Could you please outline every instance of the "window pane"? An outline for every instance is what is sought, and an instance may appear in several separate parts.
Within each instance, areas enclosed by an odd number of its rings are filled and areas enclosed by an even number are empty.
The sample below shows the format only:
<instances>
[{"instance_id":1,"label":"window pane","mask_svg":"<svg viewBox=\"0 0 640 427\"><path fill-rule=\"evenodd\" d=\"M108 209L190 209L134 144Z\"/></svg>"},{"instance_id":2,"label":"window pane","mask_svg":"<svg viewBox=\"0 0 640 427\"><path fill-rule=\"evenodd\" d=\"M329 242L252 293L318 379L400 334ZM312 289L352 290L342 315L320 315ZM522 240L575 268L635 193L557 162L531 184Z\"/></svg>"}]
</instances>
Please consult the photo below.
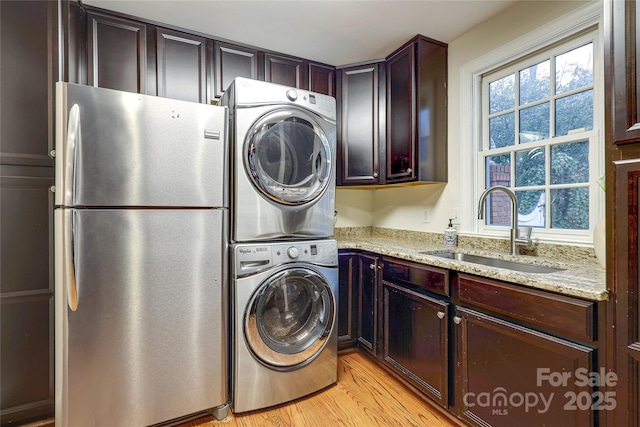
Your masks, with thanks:
<instances>
[{"instance_id":1,"label":"window pane","mask_svg":"<svg viewBox=\"0 0 640 427\"><path fill-rule=\"evenodd\" d=\"M544 98L550 96L550 61L548 60L530 67L524 70L520 71L519 76L520 89L519 96L519 104L524 105Z\"/></svg>"},{"instance_id":2,"label":"window pane","mask_svg":"<svg viewBox=\"0 0 640 427\"><path fill-rule=\"evenodd\" d=\"M544 147L538 147L531 150L516 151L515 156L516 186L519 187L545 185L545 156Z\"/></svg>"},{"instance_id":3,"label":"window pane","mask_svg":"<svg viewBox=\"0 0 640 427\"><path fill-rule=\"evenodd\" d=\"M550 104L546 102L542 104L520 110L520 125L519 139L520 143L524 143L549 138Z\"/></svg>"},{"instance_id":4,"label":"window pane","mask_svg":"<svg viewBox=\"0 0 640 427\"><path fill-rule=\"evenodd\" d=\"M499 185L509 187L511 186L511 163L509 154L494 156L487 156L485 162L485 183L487 188ZM485 223L492 225L510 225L510 218L511 214L509 197L505 194L501 192L492 192L487 198L485 204Z\"/></svg>"},{"instance_id":5,"label":"window pane","mask_svg":"<svg viewBox=\"0 0 640 427\"><path fill-rule=\"evenodd\" d=\"M589 227L589 195L588 188L569 188L565 189L555 189L551 190L551 228L562 229L570 229L587 230Z\"/></svg>"},{"instance_id":6,"label":"window pane","mask_svg":"<svg viewBox=\"0 0 640 427\"><path fill-rule=\"evenodd\" d=\"M491 149L514 145L515 141L515 117L514 112L495 117L489 120L490 146Z\"/></svg>"},{"instance_id":7,"label":"window pane","mask_svg":"<svg viewBox=\"0 0 640 427\"><path fill-rule=\"evenodd\" d=\"M588 182L589 176L589 145L587 140L578 142L557 145L551 146L551 184L584 183Z\"/></svg>"},{"instance_id":8,"label":"window pane","mask_svg":"<svg viewBox=\"0 0 640 427\"><path fill-rule=\"evenodd\" d=\"M555 113L555 135L560 136L567 135L569 131L578 129L593 130L593 90L588 90L576 94L557 99L555 105L556 110Z\"/></svg>"},{"instance_id":9,"label":"window pane","mask_svg":"<svg viewBox=\"0 0 640 427\"><path fill-rule=\"evenodd\" d=\"M593 43L588 44L565 53L556 57L556 93L558 94L589 85L593 83Z\"/></svg>"},{"instance_id":10,"label":"window pane","mask_svg":"<svg viewBox=\"0 0 640 427\"><path fill-rule=\"evenodd\" d=\"M515 75L512 74L489 84L489 113L492 114L512 108L515 106L515 91L514 89Z\"/></svg>"},{"instance_id":11,"label":"window pane","mask_svg":"<svg viewBox=\"0 0 640 427\"><path fill-rule=\"evenodd\" d=\"M545 207L546 199L544 190L531 190L527 191L516 191L516 197L518 201L518 225L522 227L545 227Z\"/></svg>"}]
</instances>

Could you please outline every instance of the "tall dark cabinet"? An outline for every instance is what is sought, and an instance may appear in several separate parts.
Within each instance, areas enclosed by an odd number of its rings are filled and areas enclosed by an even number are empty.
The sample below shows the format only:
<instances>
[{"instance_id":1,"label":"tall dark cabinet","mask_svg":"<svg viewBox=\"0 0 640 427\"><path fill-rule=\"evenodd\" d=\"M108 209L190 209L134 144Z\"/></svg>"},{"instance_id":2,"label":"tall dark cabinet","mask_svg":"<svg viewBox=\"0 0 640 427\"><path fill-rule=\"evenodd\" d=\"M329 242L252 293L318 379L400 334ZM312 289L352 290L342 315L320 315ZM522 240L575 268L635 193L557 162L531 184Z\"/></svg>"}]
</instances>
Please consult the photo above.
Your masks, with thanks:
<instances>
[{"instance_id":1,"label":"tall dark cabinet","mask_svg":"<svg viewBox=\"0 0 640 427\"><path fill-rule=\"evenodd\" d=\"M384 146L380 143L381 137L384 141L384 104L380 105L384 97L384 83L384 64L380 62L374 62L340 69L338 78L339 114L338 150L337 181L338 185L362 185L379 184L383 182L381 178L384 174L384 164L379 161L384 154ZM380 113L383 117L381 123Z\"/></svg>"},{"instance_id":2,"label":"tall dark cabinet","mask_svg":"<svg viewBox=\"0 0 640 427\"><path fill-rule=\"evenodd\" d=\"M605 103L607 231L607 280L610 293L610 315L608 325L615 333L611 335L609 348L613 355L614 364L610 367L618 376L616 409L608 414L608 425L640 426L640 328L639 285L640 281L639 260L639 235L640 219L638 215L640 192L640 100L639 96L640 80L640 27L640 6L637 1L604 0L605 70Z\"/></svg>"},{"instance_id":3,"label":"tall dark cabinet","mask_svg":"<svg viewBox=\"0 0 640 427\"><path fill-rule=\"evenodd\" d=\"M58 11L56 2L44 1L1 1L0 6L0 101L0 218L1 253L0 278L0 371L1 382L0 419L2 423L19 422L52 414L54 405L53 360L54 345L53 310L54 283L53 256L53 195L50 189L54 182L54 162L50 155L53 145L54 132L53 111L54 100L53 85L58 76L57 27Z\"/></svg>"}]
</instances>

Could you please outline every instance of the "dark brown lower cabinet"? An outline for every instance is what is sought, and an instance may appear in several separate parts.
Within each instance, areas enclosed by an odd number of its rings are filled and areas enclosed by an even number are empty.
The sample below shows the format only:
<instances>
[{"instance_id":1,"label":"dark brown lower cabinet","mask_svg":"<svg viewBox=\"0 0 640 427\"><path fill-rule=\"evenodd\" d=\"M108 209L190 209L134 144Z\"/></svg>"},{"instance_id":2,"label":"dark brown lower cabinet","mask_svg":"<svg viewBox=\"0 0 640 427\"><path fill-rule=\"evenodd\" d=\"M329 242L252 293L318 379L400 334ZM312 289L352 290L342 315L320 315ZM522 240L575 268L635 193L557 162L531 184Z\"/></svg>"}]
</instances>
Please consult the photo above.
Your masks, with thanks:
<instances>
[{"instance_id":1,"label":"dark brown lower cabinet","mask_svg":"<svg viewBox=\"0 0 640 427\"><path fill-rule=\"evenodd\" d=\"M353 252L346 251L341 251L338 256L339 266L338 312L338 343L339 349L347 348L353 346L357 338L358 328L358 311L359 269L358 254Z\"/></svg>"},{"instance_id":2,"label":"dark brown lower cabinet","mask_svg":"<svg viewBox=\"0 0 640 427\"><path fill-rule=\"evenodd\" d=\"M449 329L448 302L384 281L383 288L384 349L383 354L384 362L407 381L446 408L448 402L449 340Z\"/></svg>"},{"instance_id":3,"label":"dark brown lower cabinet","mask_svg":"<svg viewBox=\"0 0 640 427\"><path fill-rule=\"evenodd\" d=\"M466 308L456 307L453 333L456 337L456 383L455 404L459 417L471 425L501 427L577 426L584 427L594 425L594 410L603 410L615 404L615 397L606 395L590 384L593 377L595 352L592 348L577 344Z\"/></svg>"},{"instance_id":4,"label":"dark brown lower cabinet","mask_svg":"<svg viewBox=\"0 0 640 427\"><path fill-rule=\"evenodd\" d=\"M360 274L359 286L358 321L358 342L360 346L373 354L377 354L378 338L378 300L378 271L381 267L379 257L363 254L358 257L358 267Z\"/></svg>"},{"instance_id":5,"label":"dark brown lower cabinet","mask_svg":"<svg viewBox=\"0 0 640 427\"><path fill-rule=\"evenodd\" d=\"M614 382L626 383L606 369L606 352L599 347L607 333L599 319L606 317L606 304L535 289L528 287L366 252L348 254L357 257L359 280L353 278L353 261L345 256L340 262L340 279L359 283L357 345L372 356L392 374L424 397L438 404L466 425L483 427L604 426L607 413L615 409L619 399Z\"/></svg>"}]
</instances>

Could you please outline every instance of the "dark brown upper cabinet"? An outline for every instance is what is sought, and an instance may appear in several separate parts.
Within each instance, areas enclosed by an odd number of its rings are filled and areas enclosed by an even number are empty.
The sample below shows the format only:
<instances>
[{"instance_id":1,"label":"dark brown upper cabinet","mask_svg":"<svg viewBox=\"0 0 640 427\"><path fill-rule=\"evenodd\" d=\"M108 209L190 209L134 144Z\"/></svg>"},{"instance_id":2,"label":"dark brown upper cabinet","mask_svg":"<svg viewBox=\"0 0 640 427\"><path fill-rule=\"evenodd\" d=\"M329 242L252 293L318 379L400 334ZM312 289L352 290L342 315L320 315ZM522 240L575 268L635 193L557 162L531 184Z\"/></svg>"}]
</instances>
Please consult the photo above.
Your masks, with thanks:
<instances>
[{"instance_id":1,"label":"dark brown upper cabinet","mask_svg":"<svg viewBox=\"0 0 640 427\"><path fill-rule=\"evenodd\" d=\"M308 89L308 83L306 77L306 72L303 60L290 57L266 53L264 61L265 77L265 81L292 87L304 89Z\"/></svg>"},{"instance_id":2,"label":"dark brown upper cabinet","mask_svg":"<svg viewBox=\"0 0 640 427\"><path fill-rule=\"evenodd\" d=\"M309 90L313 92L319 93L335 97L335 69L336 68L313 63L309 63Z\"/></svg>"},{"instance_id":3,"label":"dark brown upper cabinet","mask_svg":"<svg viewBox=\"0 0 640 427\"><path fill-rule=\"evenodd\" d=\"M207 78L207 66L209 62L207 58L207 45L208 41L206 38L162 28L156 28L156 52L157 74L157 96L202 103L208 103Z\"/></svg>"},{"instance_id":4,"label":"dark brown upper cabinet","mask_svg":"<svg viewBox=\"0 0 640 427\"><path fill-rule=\"evenodd\" d=\"M416 181L447 182L447 45L421 36L417 36L389 56L386 61L386 130L386 183L390 184L399 182Z\"/></svg>"},{"instance_id":5,"label":"dark brown upper cabinet","mask_svg":"<svg viewBox=\"0 0 640 427\"><path fill-rule=\"evenodd\" d=\"M338 96L340 100L340 118L338 142L338 185L345 186L404 184L411 182L447 182L447 45L418 35L376 65L364 64L340 69L337 81Z\"/></svg>"},{"instance_id":6,"label":"dark brown upper cabinet","mask_svg":"<svg viewBox=\"0 0 640 427\"><path fill-rule=\"evenodd\" d=\"M384 154L385 150L384 141L384 81L385 68L383 62L376 62L340 69L339 72L337 86L339 112L338 116L337 161L337 185L367 185L383 183L384 169ZM381 111L383 118L378 117Z\"/></svg>"},{"instance_id":7,"label":"dark brown upper cabinet","mask_svg":"<svg viewBox=\"0 0 640 427\"><path fill-rule=\"evenodd\" d=\"M243 77L253 79L258 79L259 52L255 49L248 48L217 41L214 41L214 48L214 96L217 98L221 97L225 90L233 81L237 77Z\"/></svg>"},{"instance_id":8,"label":"dark brown upper cabinet","mask_svg":"<svg viewBox=\"0 0 640 427\"><path fill-rule=\"evenodd\" d=\"M639 94L640 80L640 64L638 60L638 51L640 47L640 41L638 34L640 19L640 8L636 1L612 1L607 3L605 11L610 17L608 21L611 25L608 32L605 28L605 33L608 40L608 55L605 55L608 85L611 89L609 103L612 99L612 115L613 143L620 145L628 143L640 142L640 99Z\"/></svg>"},{"instance_id":9,"label":"dark brown upper cabinet","mask_svg":"<svg viewBox=\"0 0 640 427\"><path fill-rule=\"evenodd\" d=\"M95 86L137 93L147 93L147 25L138 21L91 12L87 14L87 46L88 56L87 60L88 84Z\"/></svg>"},{"instance_id":10,"label":"dark brown upper cabinet","mask_svg":"<svg viewBox=\"0 0 640 427\"><path fill-rule=\"evenodd\" d=\"M387 72L387 139L387 156L386 160L387 180L392 181L410 181L415 178L416 150L416 120L415 97L416 93L415 72L415 55L416 47L414 42L410 44L390 57L386 62Z\"/></svg>"},{"instance_id":11,"label":"dark brown upper cabinet","mask_svg":"<svg viewBox=\"0 0 640 427\"><path fill-rule=\"evenodd\" d=\"M53 146L53 116L49 113L53 106L53 83L56 79L52 73L52 64L56 61L55 52L49 48L56 43L57 15L56 10L45 2L1 1L1 31L0 46L3 60L0 64L0 71L2 125L0 129L1 146L0 157L2 164L16 164L34 166L53 166L53 159L48 155Z\"/></svg>"}]
</instances>

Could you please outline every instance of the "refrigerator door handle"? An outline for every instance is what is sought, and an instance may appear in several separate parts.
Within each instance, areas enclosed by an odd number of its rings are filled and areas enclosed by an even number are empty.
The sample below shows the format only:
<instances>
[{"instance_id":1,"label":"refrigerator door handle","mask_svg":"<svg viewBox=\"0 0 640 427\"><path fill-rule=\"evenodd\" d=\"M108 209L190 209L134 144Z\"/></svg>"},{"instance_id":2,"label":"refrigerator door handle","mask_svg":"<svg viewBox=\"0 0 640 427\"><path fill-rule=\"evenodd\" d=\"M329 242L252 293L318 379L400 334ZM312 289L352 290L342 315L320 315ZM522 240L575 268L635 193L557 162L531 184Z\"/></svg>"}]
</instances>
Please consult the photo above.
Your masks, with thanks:
<instances>
[{"instance_id":1,"label":"refrigerator door handle","mask_svg":"<svg viewBox=\"0 0 640 427\"><path fill-rule=\"evenodd\" d=\"M68 306L72 311L76 311L78 307L78 292L75 271L75 246L74 248L75 223L74 219L75 215L75 211L70 209L64 211L64 229L63 233L64 239L64 255L63 253L64 261L64 272Z\"/></svg>"},{"instance_id":2,"label":"refrigerator door handle","mask_svg":"<svg viewBox=\"0 0 640 427\"><path fill-rule=\"evenodd\" d=\"M67 134L64 157L65 161L64 167L65 173L65 194L63 196L68 203L72 204L75 202L76 186L75 172L76 166L76 147L80 145L81 139L80 113L78 104L74 104L69 111L69 117L67 127Z\"/></svg>"}]
</instances>

